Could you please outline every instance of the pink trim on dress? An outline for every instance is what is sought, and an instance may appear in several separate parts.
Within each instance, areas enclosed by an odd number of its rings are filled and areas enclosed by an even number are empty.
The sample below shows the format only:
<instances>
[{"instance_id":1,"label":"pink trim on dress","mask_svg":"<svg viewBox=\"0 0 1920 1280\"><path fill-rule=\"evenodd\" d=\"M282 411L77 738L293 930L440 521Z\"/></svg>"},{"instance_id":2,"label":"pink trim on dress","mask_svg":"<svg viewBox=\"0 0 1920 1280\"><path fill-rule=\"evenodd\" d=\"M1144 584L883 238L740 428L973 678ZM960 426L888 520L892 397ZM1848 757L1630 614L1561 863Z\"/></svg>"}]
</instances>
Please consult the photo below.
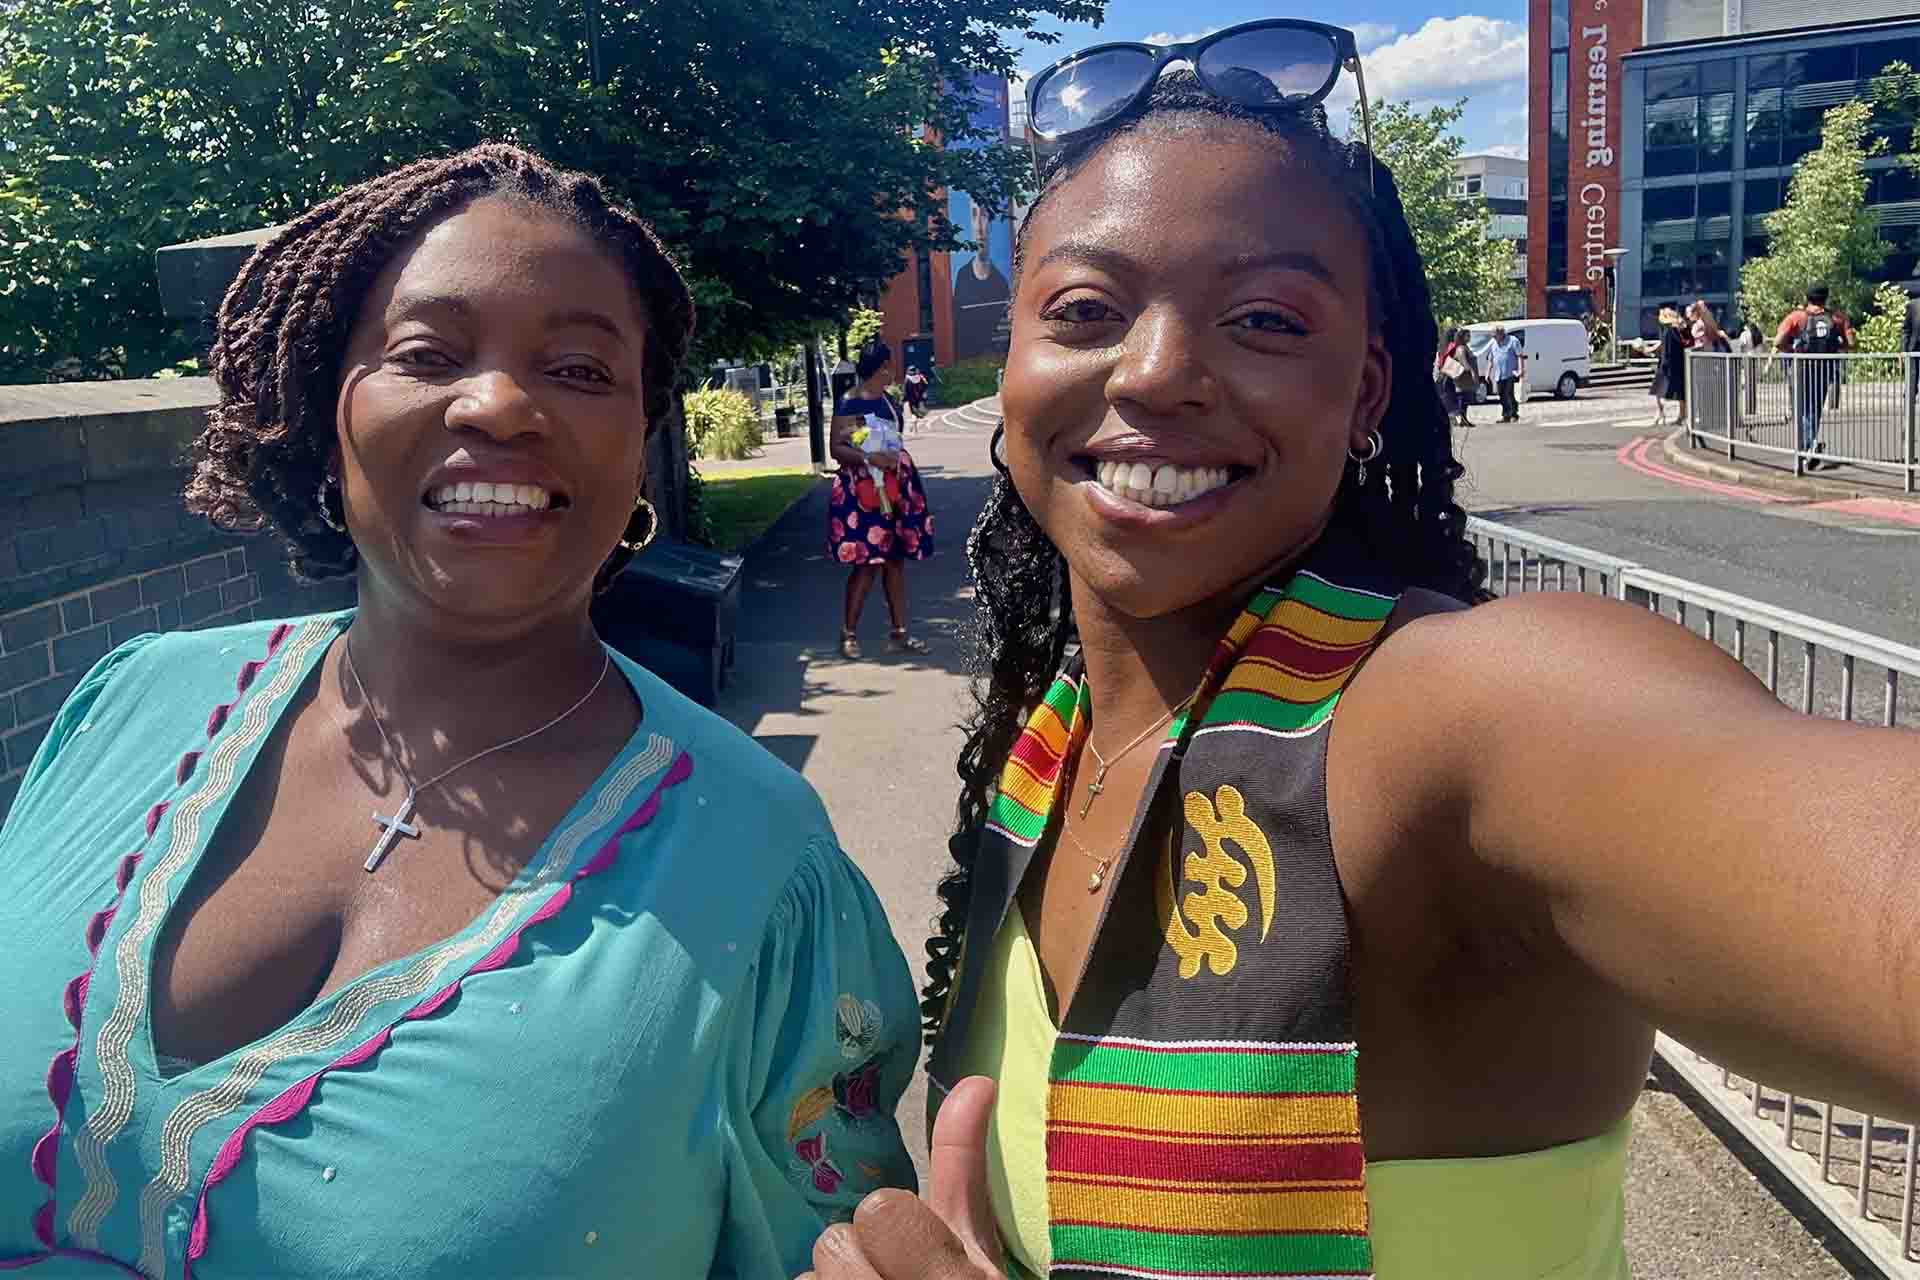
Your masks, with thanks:
<instances>
[{"instance_id":1,"label":"pink trim on dress","mask_svg":"<svg viewBox=\"0 0 1920 1280\"><path fill-rule=\"evenodd\" d=\"M466 974L429 995L354 1048L290 1086L264 1104L234 1130L218 1150L204 1178L196 1206L185 1257L182 1280L192 1280L193 1265L206 1251L210 1227L208 1205L210 1192L230 1174L243 1157L246 1140L254 1129L279 1125L304 1111L323 1077L336 1070L357 1066L372 1060L388 1042L396 1025L433 1015L457 995L468 978L504 967L514 956L525 932L560 913L571 900L576 882L606 870L616 860L621 839L651 822L657 814L665 792L688 778L693 770L691 756L684 751L680 752L645 802L606 839L594 855L567 881L558 886L527 919L473 965Z\"/></svg>"},{"instance_id":2,"label":"pink trim on dress","mask_svg":"<svg viewBox=\"0 0 1920 1280\"><path fill-rule=\"evenodd\" d=\"M117 862L114 879L115 899L90 917L83 933L88 956L87 968L63 987L62 1009L75 1034L73 1044L54 1055L46 1074L46 1089L54 1110L53 1126L35 1142L30 1158L33 1176L47 1188L48 1196L32 1217L34 1235L48 1252L0 1262L0 1270L24 1268L52 1256L75 1256L111 1263L136 1276L139 1271L104 1255L56 1246L54 1200L60 1133L77 1071L77 1058L82 1043L81 1016L100 946L120 906L150 840L171 803L171 797L152 805L144 817L142 844ZM175 791L191 776L202 751L187 751L175 765ZM225 725L231 703L217 707L205 726L209 740ZM291 629L284 622L273 629L268 638L266 660L270 660ZM244 663L239 689L243 690L266 661Z\"/></svg>"}]
</instances>

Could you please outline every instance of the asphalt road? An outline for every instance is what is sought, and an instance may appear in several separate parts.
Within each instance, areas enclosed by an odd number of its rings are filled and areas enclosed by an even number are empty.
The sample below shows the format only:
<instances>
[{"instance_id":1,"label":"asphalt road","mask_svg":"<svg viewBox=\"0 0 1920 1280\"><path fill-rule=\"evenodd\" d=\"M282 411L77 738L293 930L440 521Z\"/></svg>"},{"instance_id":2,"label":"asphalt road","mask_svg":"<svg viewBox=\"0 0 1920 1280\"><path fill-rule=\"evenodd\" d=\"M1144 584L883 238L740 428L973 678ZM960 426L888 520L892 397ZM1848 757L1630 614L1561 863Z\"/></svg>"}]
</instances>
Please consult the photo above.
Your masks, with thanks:
<instances>
[{"instance_id":1,"label":"asphalt road","mask_svg":"<svg viewBox=\"0 0 1920 1280\"><path fill-rule=\"evenodd\" d=\"M1808 500L1767 501L1714 492L1650 477L1621 464L1617 452L1641 437L1667 433L1651 425L1650 400L1638 392L1591 393L1569 402L1529 402L1518 425L1485 425L1455 434L1468 474L1461 493L1462 503L1477 513L1686 578L1906 644L1920 645L1920 525L1874 518L1848 506Z\"/></svg>"},{"instance_id":2,"label":"asphalt road","mask_svg":"<svg viewBox=\"0 0 1920 1280\"><path fill-rule=\"evenodd\" d=\"M985 430L937 429L909 441L937 516L938 555L908 572L916 628L936 646L927 657L842 660L836 646L843 569L824 556L825 486L791 511L749 555L735 678L720 710L807 776L825 798L845 846L873 882L918 979L958 787L952 768L965 708L963 635L971 604L964 563L965 534L988 489ZM1789 607L1913 641L1916 592L1912 528L1872 530L1856 519L1704 495L1628 470L1615 455L1647 428L1649 401L1640 394L1529 404L1521 426L1474 428L1462 446L1471 477L1462 500L1485 514ZM1831 1252L1657 1077L1637 1105L1627 1196L1629 1255L1638 1280L1819 1280L1863 1274ZM923 1086L918 1085L899 1110L901 1122L924 1173ZM877 597L870 603L862 637L871 656L880 654L885 612ZM805 461L804 441L776 444L774 462Z\"/></svg>"}]
</instances>

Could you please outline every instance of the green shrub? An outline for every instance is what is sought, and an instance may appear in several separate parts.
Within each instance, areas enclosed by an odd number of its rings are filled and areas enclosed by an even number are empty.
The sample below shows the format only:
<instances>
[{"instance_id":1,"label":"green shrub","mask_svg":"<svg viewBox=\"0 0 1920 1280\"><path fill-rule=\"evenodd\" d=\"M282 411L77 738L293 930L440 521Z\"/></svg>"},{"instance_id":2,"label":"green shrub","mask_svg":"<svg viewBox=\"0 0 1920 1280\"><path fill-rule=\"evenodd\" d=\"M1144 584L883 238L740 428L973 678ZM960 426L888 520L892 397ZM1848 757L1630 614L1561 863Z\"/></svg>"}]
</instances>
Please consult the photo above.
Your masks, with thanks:
<instances>
[{"instance_id":1,"label":"green shrub","mask_svg":"<svg viewBox=\"0 0 1920 1280\"><path fill-rule=\"evenodd\" d=\"M736 391L722 388L689 392L682 397L689 449L695 456L706 459L735 460L750 457L764 446L764 438L757 408L751 399Z\"/></svg>"},{"instance_id":2,"label":"green shrub","mask_svg":"<svg viewBox=\"0 0 1920 1280\"><path fill-rule=\"evenodd\" d=\"M943 407L958 407L997 393L999 372L1004 368L1004 359L999 357L977 357L939 370L932 391L932 402Z\"/></svg>"}]
</instances>

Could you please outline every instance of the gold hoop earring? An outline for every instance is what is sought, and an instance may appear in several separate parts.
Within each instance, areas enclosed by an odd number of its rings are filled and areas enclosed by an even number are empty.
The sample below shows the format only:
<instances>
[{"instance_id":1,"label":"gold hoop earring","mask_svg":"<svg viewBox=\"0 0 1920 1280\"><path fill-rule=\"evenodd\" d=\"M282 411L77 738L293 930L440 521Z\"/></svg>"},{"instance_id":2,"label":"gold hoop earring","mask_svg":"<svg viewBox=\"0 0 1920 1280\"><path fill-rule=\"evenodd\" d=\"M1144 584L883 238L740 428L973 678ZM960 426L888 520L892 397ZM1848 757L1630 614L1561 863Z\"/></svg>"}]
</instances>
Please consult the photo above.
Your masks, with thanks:
<instances>
[{"instance_id":1,"label":"gold hoop earring","mask_svg":"<svg viewBox=\"0 0 1920 1280\"><path fill-rule=\"evenodd\" d=\"M658 533L660 523L656 509L644 496L638 496L633 509L636 515L644 510L647 516L647 530L643 537L635 540L623 536L618 545L631 553L637 553L643 550L654 541ZM629 530L633 523L630 517Z\"/></svg>"}]
</instances>

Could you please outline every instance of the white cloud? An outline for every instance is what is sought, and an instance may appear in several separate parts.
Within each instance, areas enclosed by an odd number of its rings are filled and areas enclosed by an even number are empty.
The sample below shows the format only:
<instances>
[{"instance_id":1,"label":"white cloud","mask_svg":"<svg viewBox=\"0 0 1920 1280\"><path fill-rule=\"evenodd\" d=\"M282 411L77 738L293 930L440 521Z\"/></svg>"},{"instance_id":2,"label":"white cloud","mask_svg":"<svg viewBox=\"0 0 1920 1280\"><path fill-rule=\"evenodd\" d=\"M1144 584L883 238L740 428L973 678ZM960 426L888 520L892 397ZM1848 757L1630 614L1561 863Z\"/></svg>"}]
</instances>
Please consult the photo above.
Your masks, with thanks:
<instances>
[{"instance_id":1,"label":"white cloud","mask_svg":"<svg viewBox=\"0 0 1920 1280\"><path fill-rule=\"evenodd\" d=\"M1221 29L1218 25L1178 35L1165 31L1157 32L1141 37L1144 43L1160 45L1187 43L1199 40Z\"/></svg>"},{"instance_id":2,"label":"white cloud","mask_svg":"<svg viewBox=\"0 0 1920 1280\"><path fill-rule=\"evenodd\" d=\"M1386 42L1397 34L1398 28L1390 23L1360 22L1351 25L1351 29L1361 50L1366 52Z\"/></svg>"},{"instance_id":3,"label":"white cloud","mask_svg":"<svg viewBox=\"0 0 1920 1280\"><path fill-rule=\"evenodd\" d=\"M1488 146L1483 149L1484 153L1514 159L1527 159L1528 149L1526 143L1514 144L1501 143Z\"/></svg>"},{"instance_id":4,"label":"white cloud","mask_svg":"<svg viewBox=\"0 0 1920 1280\"><path fill-rule=\"evenodd\" d=\"M1465 14L1455 18L1432 18L1417 30L1397 37L1368 53L1365 63L1369 94L1374 98L1419 103L1450 100L1525 85L1527 70L1527 38L1525 26L1505 20ZM1328 103L1331 113L1350 105L1355 93L1345 78Z\"/></svg>"}]
</instances>

